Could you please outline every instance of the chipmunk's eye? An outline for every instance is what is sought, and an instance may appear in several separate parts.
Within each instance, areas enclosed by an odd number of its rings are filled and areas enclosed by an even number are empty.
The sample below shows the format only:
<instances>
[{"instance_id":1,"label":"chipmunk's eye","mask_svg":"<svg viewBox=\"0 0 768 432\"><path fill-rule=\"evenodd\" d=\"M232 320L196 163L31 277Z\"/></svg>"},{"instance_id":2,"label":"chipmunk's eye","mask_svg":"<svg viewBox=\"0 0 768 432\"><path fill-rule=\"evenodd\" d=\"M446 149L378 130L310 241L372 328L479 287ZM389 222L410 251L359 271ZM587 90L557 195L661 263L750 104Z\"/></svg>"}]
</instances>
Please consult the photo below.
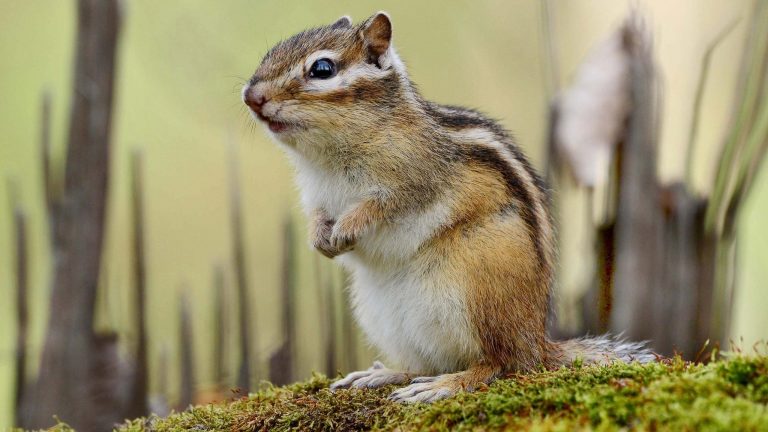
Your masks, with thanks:
<instances>
[{"instance_id":1,"label":"chipmunk's eye","mask_svg":"<svg viewBox=\"0 0 768 432\"><path fill-rule=\"evenodd\" d=\"M327 79L333 77L336 73L336 66L330 59L322 58L315 61L312 65L309 72L309 78Z\"/></svg>"}]
</instances>

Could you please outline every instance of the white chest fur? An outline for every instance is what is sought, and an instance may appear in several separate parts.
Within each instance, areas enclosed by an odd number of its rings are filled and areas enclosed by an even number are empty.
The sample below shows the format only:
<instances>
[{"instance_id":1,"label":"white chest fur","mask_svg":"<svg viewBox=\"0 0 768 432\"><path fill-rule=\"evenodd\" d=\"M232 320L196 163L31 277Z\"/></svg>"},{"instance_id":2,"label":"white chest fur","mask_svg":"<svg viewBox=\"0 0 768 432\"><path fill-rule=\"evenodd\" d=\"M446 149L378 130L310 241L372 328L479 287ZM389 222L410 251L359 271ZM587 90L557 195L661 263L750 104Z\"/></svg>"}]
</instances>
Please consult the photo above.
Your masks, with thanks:
<instances>
[{"instance_id":1,"label":"white chest fur","mask_svg":"<svg viewBox=\"0 0 768 432\"><path fill-rule=\"evenodd\" d=\"M358 184L353 184L341 174L323 170L301 157L297 156L293 158L297 168L297 182L300 189L302 204L308 215L315 209L321 208L327 212L332 218L337 219L343 212L362 199L365 194L365 186Z\"/></svg>"},{"instance_id":2,"label":"white chest fur","mask_svg":"<svg viewBox=\"0 0 768 432\"><path fill-rule=\"evenodd\" d=\"M461 370L479 356L479 349L467 319L465 292L460 281L435 273L441 267L427 261L441 258L419 249L450 217L450 206L444 203L436 203L417 213L405 215L375 228L360 239L355 250L335 258L353 274L351 289L355 316L371 342L400 367L415 373L439 373ZM337 218L360 201L366 192L363 185L351 183L341 175L333 175L299 159L297 163L297 175L304 207L309 212L316 208L322 208L332 217Z\"/></svg>"}]
</instances>

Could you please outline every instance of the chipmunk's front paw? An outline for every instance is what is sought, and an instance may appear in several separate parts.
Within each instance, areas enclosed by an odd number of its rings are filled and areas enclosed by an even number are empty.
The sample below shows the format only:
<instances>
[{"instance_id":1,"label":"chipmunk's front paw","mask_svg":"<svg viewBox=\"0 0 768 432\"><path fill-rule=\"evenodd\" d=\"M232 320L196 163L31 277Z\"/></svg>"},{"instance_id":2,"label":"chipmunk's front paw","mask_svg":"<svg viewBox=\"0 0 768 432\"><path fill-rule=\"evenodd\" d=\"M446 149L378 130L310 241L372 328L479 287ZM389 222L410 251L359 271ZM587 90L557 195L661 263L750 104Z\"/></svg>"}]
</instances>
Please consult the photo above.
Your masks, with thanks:
<instances>
[{"instance_id":1,"label":"chipmunk's front paw","mask_svg":"<svg viewBox=\"0 0 768 432\"><path fill-rule=\"evenodd\" d=\"M331 391L346 388L376 388L390 384L402 384L408 382L411 376L406 373L386 368L380 361L375 361L372 367L364 371L353 372L343 378L332 383L330 386Z\"/></svg>"},{"instance_id":2,"label":"chipmunk's front paw","mask_svg":"<svg viewBox=\"0 0 768 432\"><path fill-rule=\"evenodd\" d=\"M313 247L323 254L325 256L329 258L333 258L341 253L341 251L332 246L330 240L333 227L335 221L331 219L323 219L316 222L314 237L312 243Z\"/></svg>"}]
</instances>

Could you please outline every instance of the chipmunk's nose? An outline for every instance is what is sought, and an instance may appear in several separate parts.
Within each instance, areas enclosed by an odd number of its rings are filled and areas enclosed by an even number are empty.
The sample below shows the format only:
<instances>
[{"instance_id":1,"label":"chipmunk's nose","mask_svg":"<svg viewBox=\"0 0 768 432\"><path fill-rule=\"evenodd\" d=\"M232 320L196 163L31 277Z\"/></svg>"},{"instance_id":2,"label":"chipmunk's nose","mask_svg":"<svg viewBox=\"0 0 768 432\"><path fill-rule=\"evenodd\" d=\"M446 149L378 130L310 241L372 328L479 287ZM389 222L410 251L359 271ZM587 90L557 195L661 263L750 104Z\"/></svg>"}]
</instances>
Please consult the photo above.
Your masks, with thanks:
<instances>
[{"instance_id":1,"label":"chipmunk's nose","mask_svg":"<svg viewBox=\"0 0 768 432\"><path fill-rule=\"evenodd\" d=\"M252 109L252 110L260 115L262 107L265 102L265 98L262 92L257 91L255 87L251 86L246 89L243 94L243 99L244 103Z\"/></svg>"}]
</instances>

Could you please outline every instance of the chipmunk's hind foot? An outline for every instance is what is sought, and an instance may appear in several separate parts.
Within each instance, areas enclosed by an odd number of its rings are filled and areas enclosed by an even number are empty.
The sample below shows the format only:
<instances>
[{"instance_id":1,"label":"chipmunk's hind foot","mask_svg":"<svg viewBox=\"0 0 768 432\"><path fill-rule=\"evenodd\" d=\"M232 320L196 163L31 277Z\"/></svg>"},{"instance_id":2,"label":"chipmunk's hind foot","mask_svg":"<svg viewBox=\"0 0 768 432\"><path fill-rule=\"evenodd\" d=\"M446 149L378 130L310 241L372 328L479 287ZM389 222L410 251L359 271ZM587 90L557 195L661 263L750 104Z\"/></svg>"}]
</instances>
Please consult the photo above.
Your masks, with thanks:
<instances>
[{"instance_id":1,"label":"chipmunk's hind foot","mask_svg":"<svg viewBox=\"0 0 768 432\"><path fill-rule=\"evenodd\" d=\"M412 380L411 384L392 393L388 398L397 402L410 403L420 402L429 403L454 396L461 391L471 392L491 382L499 372L498 368L483 366L476 366L462 372L441 375L433 377L418 377Z\"/></svg>"}]
</instances>

